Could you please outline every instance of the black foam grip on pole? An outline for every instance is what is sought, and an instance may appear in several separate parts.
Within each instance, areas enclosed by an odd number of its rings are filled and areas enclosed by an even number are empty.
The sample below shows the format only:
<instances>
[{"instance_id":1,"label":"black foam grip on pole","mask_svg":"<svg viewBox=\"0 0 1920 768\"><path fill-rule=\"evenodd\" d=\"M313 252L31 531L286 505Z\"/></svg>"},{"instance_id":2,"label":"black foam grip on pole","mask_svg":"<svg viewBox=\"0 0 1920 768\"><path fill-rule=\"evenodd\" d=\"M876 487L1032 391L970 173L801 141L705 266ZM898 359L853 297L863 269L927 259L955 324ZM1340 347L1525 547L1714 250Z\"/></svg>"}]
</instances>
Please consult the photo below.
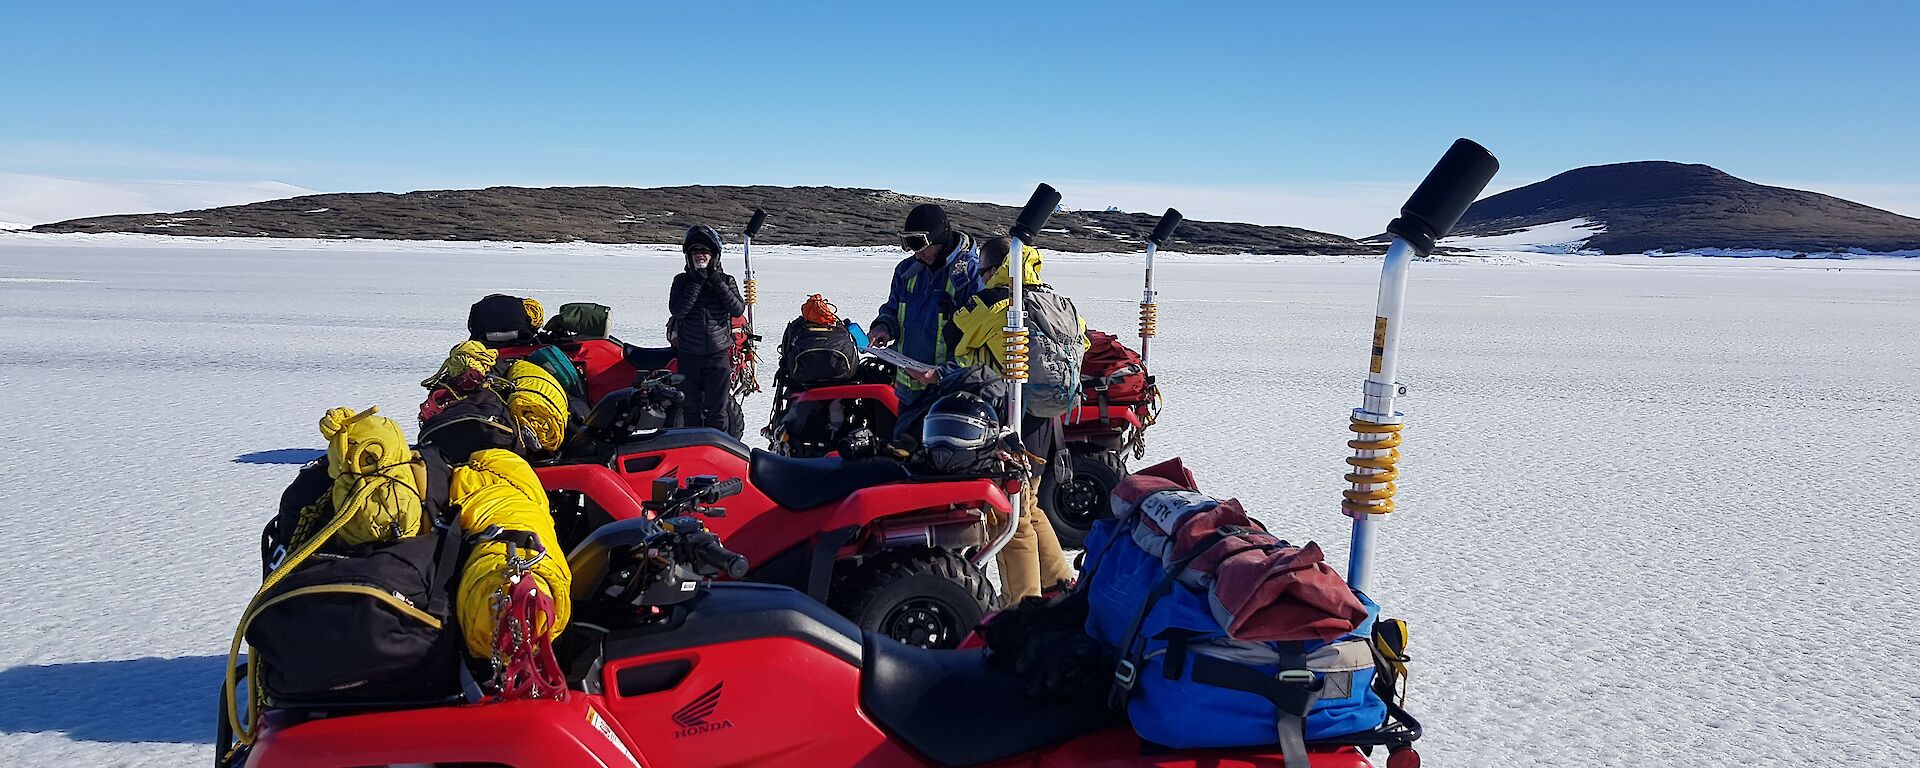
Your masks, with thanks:
<instances>
[{"instance_id":1,"label":"black foam grip on pole","mask_svg":"<svg viewBox=\"0 0 1920 768\"><path fill-rule=\"evenodd\" d=\"M1038 233L1043 229L1049 217L1059 205L1061 198L1060 193L1048 184L1042 183L1037 188L1022 210L1016 222L1009 231L1010 235L1019 239L1024 244L1030 245L1034 243Z\"/></svg>"},{"instance_id":2,"label":"black foam grip on pole","mask_svg":"<svg viewBox=\"0 0 1920 768\"><path fill-rule=\"evenodd\" d=\"M1175 209L1169 207L1159 221L1157 225L1148 239L1157 247L1164 248L1170 240L1176 229L1183 221L1183 215Z\"/></svg>"},{"instance_id":3,"label":"black foam grip on pole","mask_svg":"<svg viewBox=\"0 0 1920 768\"><path fill-rule=\"evenodd\" d=\"M756 236L766 219L766 214L764 210L756 208L753 212L752 216L746 227L745 232L746 237L751 238Z\"/></svg>"},{"instance_id":4,"label":"black foam grip on pole","mask_svg":"<svg viewBox=\"0 0 1920 768\"><path fill-rule=\"evenodd\" d=\"M1448 234L1498 171L1499 163L1491 153L1476 142L1463 138L1456 140L1412 194L1402 208L1400 217L1393 220L1387 227L1388 232L1405 240L1423 254L1431 252L1437 240Z\"/></svg>"}]
</instances>

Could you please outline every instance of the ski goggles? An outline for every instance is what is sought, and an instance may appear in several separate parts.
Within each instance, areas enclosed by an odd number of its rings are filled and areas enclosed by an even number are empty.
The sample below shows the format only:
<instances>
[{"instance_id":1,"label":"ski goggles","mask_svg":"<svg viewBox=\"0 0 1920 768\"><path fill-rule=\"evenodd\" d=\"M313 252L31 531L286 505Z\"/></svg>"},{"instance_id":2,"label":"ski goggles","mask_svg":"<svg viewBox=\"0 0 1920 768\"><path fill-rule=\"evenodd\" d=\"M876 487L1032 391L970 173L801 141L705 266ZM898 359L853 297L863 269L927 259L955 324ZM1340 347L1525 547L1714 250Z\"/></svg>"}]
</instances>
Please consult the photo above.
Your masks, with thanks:
<instances>
[{"instance_id":1,"label":"ski goggles","mask_svg":"<svg viewBox=\"0 0 1920 768\"><path fill-rule=\"evenodd\" d=\"M918 251L930 245L930 232L903 232L900 236L903 249L909 251Z\"/></svg>"},{"instance_id":2,"label":"ski goggles","mask_svg":"<svg viewBox=\"0 0 1920 768\"><path fill-rule=\"evenodd\" d=\"M690 245L683 249L685 254L690 256L697 255L712 255L712 250L704 245Z\"/></svg>"}]
</instances>

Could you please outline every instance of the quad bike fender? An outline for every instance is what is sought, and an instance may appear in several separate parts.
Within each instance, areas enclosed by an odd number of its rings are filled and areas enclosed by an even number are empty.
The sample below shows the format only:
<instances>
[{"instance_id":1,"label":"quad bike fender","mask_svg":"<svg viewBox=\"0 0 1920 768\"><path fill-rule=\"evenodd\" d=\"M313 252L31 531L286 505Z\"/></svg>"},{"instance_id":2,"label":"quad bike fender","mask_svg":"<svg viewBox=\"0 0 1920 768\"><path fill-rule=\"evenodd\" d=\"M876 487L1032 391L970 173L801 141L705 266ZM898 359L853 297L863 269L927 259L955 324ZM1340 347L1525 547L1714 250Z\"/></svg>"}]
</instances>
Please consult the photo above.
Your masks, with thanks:
<instances>
[{"instance_id":1,"label":"quad bike fender","mask_svg":"<svg viewBox=\"0 0 1920 768\"><path fill-rule=\"evenodd\" d=\"M911 510L940 510L956 505L979 508L983 505L1004 515L1012 509L1009 498L996 482L988 479L970 479L957 481L922 483L899 483L861 489L834 504L819 526L820 531L849 527L867 527L885 518L894 517Z\"/></svg>"},{"instance_id":2,"label":"quad bike fender","mask_svg":"<svg viewBox=\"0 0 1920 768\"><path fill-rule=\"evenodd\" d=\"M624 479L608 467L597 464L568 464L537 467L535 472L546 491L574 491L583 494L604 509L616 520L640 517L644 514L641 502Z\"/></svg>"},{"instance_id":3,"label":"quad bike fender","mask_svg":"<svg viewBox=\"0 0 1920 768\"><path fill-rule=\"evenodd\" d=\"M1080 405L1066 417L1064 423L1069 430L1075 427L1101 428L1101 409L1097 406ZM1113 423L1110 429L1118 429L1124 426L1138 429L1142 427L1142 420L1132 406L1114 405L1107 409L1108 420Z\"/></svg>"},{"instance_id":4,"label":"quad bike fender","mask_svg":"<svg viewBox=\"0 0 1920 768\"><path fill-rule=\"evenodd\" d=\"M811 388L794 394L788 398L791 402L820 402L837 400L866 399L878 403L884 410L897 415L900 410L899 399L892 386L881 384L854 384L817 387Z\"/></svg>"},{"instance_id":5,"label":"quad bike fender","mask_svg":"<svg viewBox=\"0 0 1920 768\"><path fill-rule=\"evenodd\" d=\"M291 722L276 722L276 715L269 715L245 765L249 768L337 768L344 765L478 763L523 766L653 766L597 697L575 693L565 701L542 699L361 714Z\"/></svg>"}]
</instances>

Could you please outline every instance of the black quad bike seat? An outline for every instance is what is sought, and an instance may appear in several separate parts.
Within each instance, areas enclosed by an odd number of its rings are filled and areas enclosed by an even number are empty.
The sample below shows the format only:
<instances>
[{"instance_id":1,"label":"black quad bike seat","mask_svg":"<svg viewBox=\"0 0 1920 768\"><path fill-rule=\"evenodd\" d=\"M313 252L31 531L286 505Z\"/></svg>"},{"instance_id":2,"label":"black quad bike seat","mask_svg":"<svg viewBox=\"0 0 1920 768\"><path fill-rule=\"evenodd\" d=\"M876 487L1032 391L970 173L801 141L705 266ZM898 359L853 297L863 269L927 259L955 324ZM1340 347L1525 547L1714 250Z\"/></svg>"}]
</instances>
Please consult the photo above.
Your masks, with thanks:
<instances>
[{"instance_id":1,"label":"black quad bike seat","mask_svg":"<svg viewBox=\"0 0 1920 768\"><path fill-rule=\"evenodd\" d=\"M842 499L860 489L909 479L911 475L903 464L889 459L865 459L848 462L839 457L792 458L757 449L752 452L749 469L750 483L769 499L789 510L809 509Z\"/></svg>"},{"instance_id":2,"label":"black quad bike seat","mask_svg":"<svg viewBox=\"0 0 1920 768\"><path fill-rule=\"evenodd\" d=\"M1126 723L1124 711L1106 707L1104 688L1078 700L1040 699L1025 694L1026 681L1007 666L987 663L985 651L933 650L906 645L870 632L863 639L864 664L860 693L862 709L882 728L927 758L946 766L969 766L997 761Z\"/></svg>"}]
</instances>

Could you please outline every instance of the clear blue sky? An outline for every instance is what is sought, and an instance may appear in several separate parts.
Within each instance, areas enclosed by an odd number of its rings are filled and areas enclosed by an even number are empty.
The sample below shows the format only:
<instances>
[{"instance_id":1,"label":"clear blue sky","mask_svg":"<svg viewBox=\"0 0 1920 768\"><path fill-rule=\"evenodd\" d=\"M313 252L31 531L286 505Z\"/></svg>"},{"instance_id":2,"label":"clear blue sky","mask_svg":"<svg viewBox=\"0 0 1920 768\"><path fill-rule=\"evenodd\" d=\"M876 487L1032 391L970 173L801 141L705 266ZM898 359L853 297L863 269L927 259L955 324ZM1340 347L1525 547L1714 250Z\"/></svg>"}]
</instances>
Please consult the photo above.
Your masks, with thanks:
<instances>
[{"instance_id":1,"label":"clear blue sky","mask_svg":"<svg viewBox=\"0 0 1920 768\"><path fill-rule=\"evenodd\" d=\"M1920 61L1914 46L1920 3L1774 2L1195 3L919 2L860 4L693 2L518 3L337 2L127 3L9 0L0 6L0 172L96 179L276 180L327 192L495 185L745 183L883 186L923 194L1015 198L1039 179L1058 182L1074 204L1073 182L1148 209L1151 197L1266 195L1283 207L1291 194L1361 195L1416 179L1454 136L1475 137L1503 159L1506 188L1580 166L1645 158L1707 163L1752 180L1900 194L1920 183ZM1284 209L1262 219L1288 223Z\"/></svg>"}]
</instances>

